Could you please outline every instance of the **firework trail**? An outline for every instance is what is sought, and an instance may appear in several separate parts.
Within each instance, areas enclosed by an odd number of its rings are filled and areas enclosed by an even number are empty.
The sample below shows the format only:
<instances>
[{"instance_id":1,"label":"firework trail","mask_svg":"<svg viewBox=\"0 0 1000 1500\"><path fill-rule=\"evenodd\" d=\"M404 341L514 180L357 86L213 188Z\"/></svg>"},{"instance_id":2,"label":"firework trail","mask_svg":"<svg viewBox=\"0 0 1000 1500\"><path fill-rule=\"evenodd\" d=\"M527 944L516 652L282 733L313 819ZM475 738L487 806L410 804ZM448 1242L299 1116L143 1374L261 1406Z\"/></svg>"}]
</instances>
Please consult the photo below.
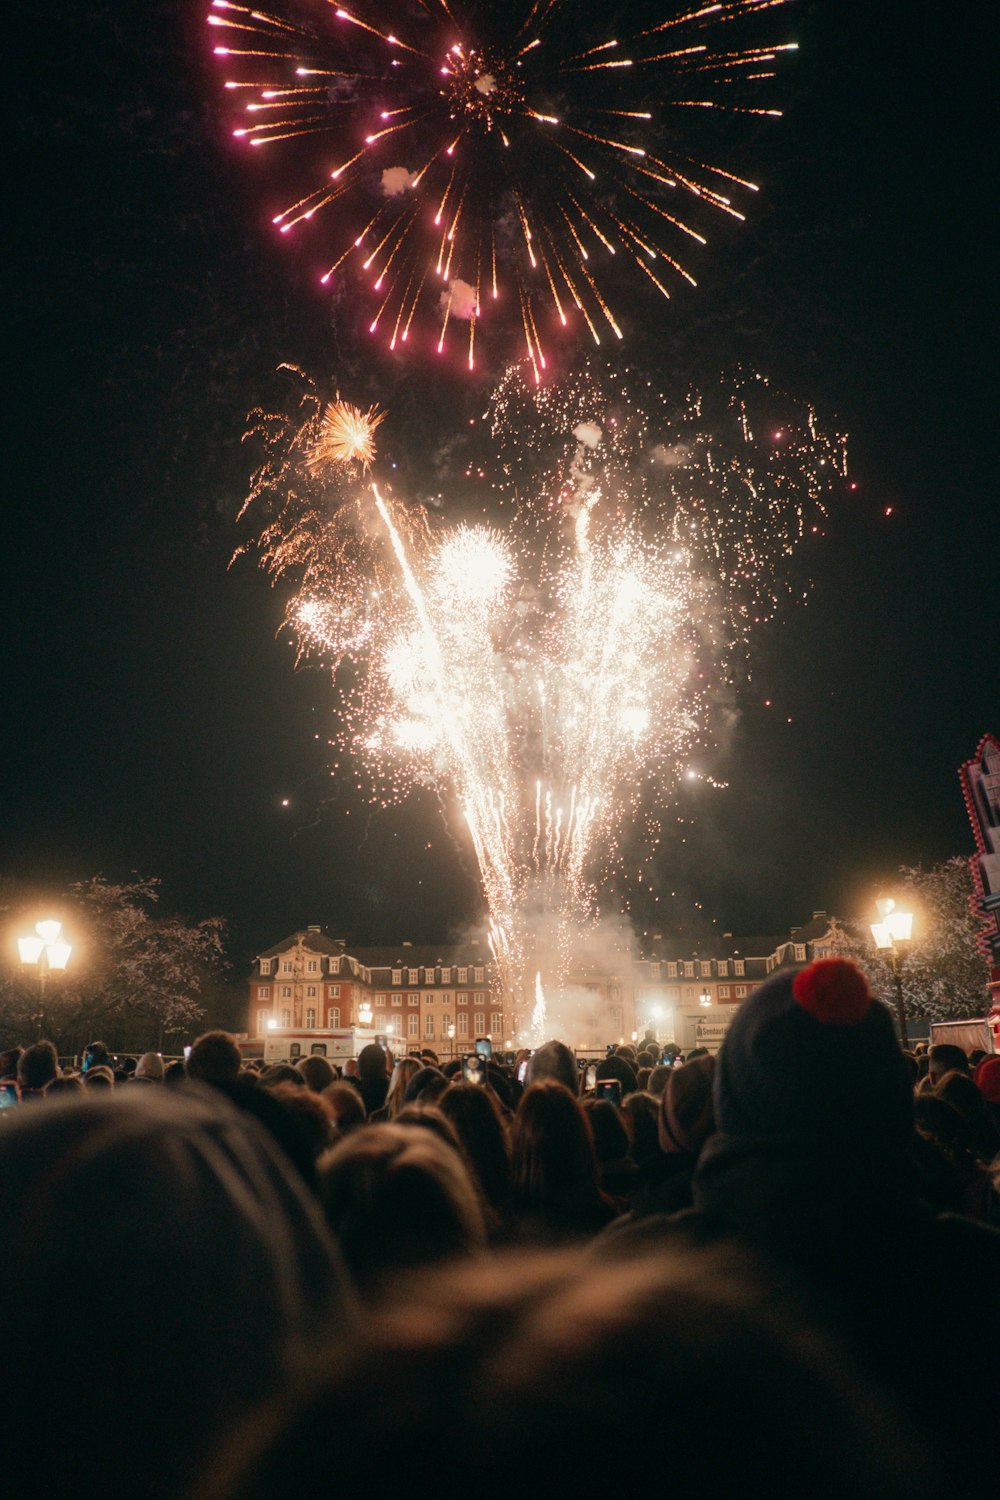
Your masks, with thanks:
<instances>
[{"instance_id":1,"label":"firework trail","mask_svg":"<svg viewBox=\"0 0 1000 1500\"><path fill-rule=\"evenodd\" d=\"M536 388L513 370L502 380L489 413L498 450L498 522L450 525L365 480L363 462L372 438L319 473L311 459L337 407L306 386L304 414L258 416L251 431L265 439L266 455L250 496L262 517L256 545L267 570L296 584L285 618L301 649L330 663L337 697L338 748L369 769L377 795L388 801L420 783L456 794L479 864L499 974L524 1024L545 992L531 982L536 969L560 987L576 936L594 912L594 877L607 872L643 805L667 799L693 746L706 731L709 689L726 669L727 653L775 603L780 563L810 531L843 467L843 445L786 402L785 424L773 427L773 396L757 376L726 388L721 404L731 423L711 437L698 425L705 403L691 396L671 425L649 396L632 426L622 388L605 394L590 375L559 389ZM520 464L522 443L555 463L528 497L510 495L504 468ZM545 916L546 953L534 947L537 914Z\"/></svg>"},{"instance_id":2,"label":"firework trail","mask_svg":"<svg viewBox=\"0 0 1000 1500\"><path fill-rule=\"evenodd\" d=\"M623 31L610 35L597 7L568 0L509 0L489 6L466 0L355 0L343 7L326 0L274 0L263 9L212 0L207 22L239 122L232 134L252 148L276 147L287 185L273 225L284 235L308 228L330 232L323 284L349 267L360 277L370 301L369 328L393 349L412 340L440 352L455 335L470 369L476 364L477 328L515 323L537 380L546 366L549 341L563 331L615 342L623 331L612 293L624 269L659 296L695 279L687 263L719 214L740 220L755 185L715 159L716 141L702 142L717 118L780 115L766 97L780 54L796 46L770 39L771 14L790 0L732 0L711 4L615 7Z\"/></svg>"}]
</instances>

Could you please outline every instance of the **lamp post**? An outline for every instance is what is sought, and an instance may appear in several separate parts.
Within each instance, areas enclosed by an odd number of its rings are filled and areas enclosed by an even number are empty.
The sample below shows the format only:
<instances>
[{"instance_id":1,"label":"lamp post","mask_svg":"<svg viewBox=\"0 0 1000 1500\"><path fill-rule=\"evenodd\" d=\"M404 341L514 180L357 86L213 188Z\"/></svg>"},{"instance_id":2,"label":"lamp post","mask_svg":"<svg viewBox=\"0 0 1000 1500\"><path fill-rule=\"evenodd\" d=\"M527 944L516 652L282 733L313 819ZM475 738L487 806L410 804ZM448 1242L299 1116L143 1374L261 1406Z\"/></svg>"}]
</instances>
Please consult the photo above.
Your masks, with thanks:
<instances>
[{"instance_id":1,"label":"lamp post","mask_svg":"<svg viewBox=\"0 0 1000 1500\"><path fill-rule=\"evenodd\" d=\"M699 1003L704 1008L710 1008L712 1001L710 992L706 989L702 991L699 997Z\"/></svg>"},{"instance_id":2,"label":"lamp post","mask_svg":"<svg viewBox=\"0 0 1000 1500\"><path fill-rule=\"evenodd\" d=\"M892 969L899 1022L901 1046L908 1049L907 1015L901 976L902 966L912 936L913 914L897 908L895 901L888 898L880 898L875 902L881 921L869 925L877 948L889 961Z\"/></svg>"},{"instance_id":3,"label":"lamp post","mask_svg":"<svg viewBox=\"0 0 1000 1500\"><path fill-rule=\"evenodd\" d=\"M36 1040L41 1040L44 1027L44 1004L45 986L49 973L65 971L72 952L72 945L60 939L62 923L54 919L46 919L36 923L34 934L27 934L17 939L21 965L36 968L39 991L39 1009L34 1019L36 1024Z\"/></svg>"}]
</instances>

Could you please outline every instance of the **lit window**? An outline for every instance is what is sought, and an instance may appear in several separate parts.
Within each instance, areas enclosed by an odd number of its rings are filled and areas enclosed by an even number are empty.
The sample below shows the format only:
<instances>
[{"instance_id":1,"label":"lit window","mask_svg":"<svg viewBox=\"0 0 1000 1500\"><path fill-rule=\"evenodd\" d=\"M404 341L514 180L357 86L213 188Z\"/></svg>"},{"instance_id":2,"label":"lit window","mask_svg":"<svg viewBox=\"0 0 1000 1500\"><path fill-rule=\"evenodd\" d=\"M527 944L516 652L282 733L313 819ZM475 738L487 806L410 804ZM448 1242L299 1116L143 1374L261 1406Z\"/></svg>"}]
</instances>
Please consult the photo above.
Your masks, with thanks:
<instances>
[{"instance_id":1,"label":"lit window","mask_svg":"<svg viewBox=\"0 0 1000 1500\"><path fill-rule=\"evenodd\" d=\"M261 975L269 975L271 972L271 961L268 959L260 959L260 971Z\"/></svg>"},{"instance_id":2,"label":"lit window","mask_svg":"<svg viewBox=\"0 0 1000 1500\"><path fill-rule=\"evenodd\" d=\"M467 1038L469 1034L469 1020L467 1012L462 1011L458 1013L458 1034L460 1037Z\"/></svg>"},{"instance_id":3,"label":"lit window","mask_svg":"<svg viewBox=\"0 0 1000 1500\"><path fill-rule=\"evenodd\" d=\"M434 1034L434 1016L429 1013L424 1016L424 1034L425 1038L433 1038Z\"/></svg>"},{"instance_id":4,"label":"lit window","mask_svg":"<svg viewBox=\"0 0 1000 1500\"><path fill-rule=\"evenodd\" d=\"M667 973L669 978L677 978L678 967L676 962L667 962Z\"/></svg>"},{"instance_id":5,"label":"lit window","mask_svg":"<svg viewBox=\"0 0 1000 1500\"><path fill-rule=\"evenodd\" d=\"M452 994L449 992L444 992L439 997L439 1003L443 1006L450 1007L452 1000ZM431 996L425 997L429 1000Z\"/></svg>"},{"instance_id":6,"label":"lit window","mask_svg":"<svg viewBox=\"0 0 1000 1500\"><path fill-rule=\"evenodd\" d=\"M415 1012L408 1015L407 1020L407 1033L410 1038L419 1038L419 1015Z\"/></svg>"},{"instance_id":7,"label":"lit window","mask_svg":"<svg viewBox=\"0 0 1000 1500\"><path fill-rule=\"evenodd\" d=\"M313 1008L308 1008L306 1012L306 1029L316 1029L316 1010Z\"/></svg>"},{"instance_id":8,"label":"lit window","mask_svg":"<svg viewBox=\"0 0 1000 1500\"><path fill-rule=\"evenodd\" d=\"M262 1000L270 998L270 985L262 985L258 987L258 999Z\"/></svg>"},{"instance_id":9,"label":"lit window","mask_svg":"<svg viewBox=\"0 0 1000 1500\"><path fill-rule=\"evenodd\" d=\"M281 986L281 997L284 999L290 999L291 997L292 991L290 986Z\"/></svg>"},{"instance_id":10,"label":"lit window","mask_svg":"<svg viewBox=\"0 0 1000 1500\"><path fill-rule=\"evenodd\" d=\"M407 1003L412 1006L419 1004L419 993L415 992L409 992L407 995Z\"/></svg>"},{"instance_id":11,"label":"lit window","mask_svg":"<svg viewBox=\"0 0 1000 1500\"><path fill-rule=\"evenodd\" d=\"M308 998L315 998L317 992L315 986L307 986L306 994Z\"/></svg>"},{"instance_id":12,"label":"lit window","mask_svg":"<svg viewBox=\"0 0 1000 1500\"><path fill-rule=\"evenodd\" d=\"M738 976L743 976L745 972L745 962L742 960L734 960L734 973Z\"/></svg>"},{"instance_id":13,"label":"lit window","mask_svg":"<svg viewBox=\"0 0 1000 1500\"><path fill-rule=\"evenodd\" d=\"M306 965L307 972L312 973L318 972L319 966L318 960L314 959L308 959Z\"/></svg>"},{"instance_id":14,"label":"lit window","mask_svg":"<svg viewBox=\"0 0 1000 1500\"><path fill-rule=\"evenodd\" d=\"M410 968L408 971L408 982L412 985L419 983L419 971L415 968Z\"/></svg>"},{"instance_id":15,"label":"lit window","mask_svg":"<svg viewBox=\"0 0 1000 1500\"><path fill-rule=\"evenodd\" d=\"M660 962L655 962L650 964L650 976L652 980L658 980L660 977Z\"/></svg>"},{"instance_id":16,"label":"lit window","mask_svg":"<svg viewBox=\"0 0 1000 1500\"><path fill-rule=\"evenodd\" d=\"M451 984L451 967L442 967L441 972L441 984Z\"/></svg>"},{"instance_id":17,"label":"lit window","mask_svg":"<svg viewBox=\"0 0 1000 1500\"><path fill-rule=\"evenodd\" d=\"M694 967L694 963L692 962L685 961L683 967L683 972L686 977L693 977L695 972Z\"/></svg>"},{"instance_id":18,"label":"lit window","mask_svg":"<svg viewBox=\"0 0 1000 1500\"><path fill-rule=\"evenodd\" d=\"M728 961L724 960L720 960L718 964L718 973L720 977L726 977L728 974Z\"/></svg>"},{"instance_id":19,"label":"lit window","mask_svg":"<svg viewBox=\"0 0 1000 1500\"><path fill-rule=\"evenodd\" d=\"M328 998L340 998L340 986L339 985L329 985L327 988Z\"/></svg>"},{"instance_id":20,"label":"lit window","mask_svg":"<svg viewBox=\"0 0 1000 1500\"><path fill-rule=\"evenodd\" d=\"M337 1029L340 1025L340 1009L336 1007L328 1009L328 1027L331 1029Z\"/></svg>"},{"instance_id":21,"label":"lit window","mask_svg":"<svg viewBox=\"0 0 1000 1500\"><path fill-rule=\"evenodd\" d=\"M402 969L392 969L392 982L393 986L402 984Z\"/></svg>"},{"instance_id":22,"label":"lit window","mask_svg":"<svg viewBox=\"0 0 1000 1500\"><path fill-rule=\"evenodd\" d=\"M794 947L794 957L797 962L804 962L806 958L806 949L805 945L797 944Z\"/></svg>"},{"instance_id":23,"label":"lit window","mask_svg":"<svg viewBox=\"0 0 1000 1500\"><path fill-rule=\"evenodd\" d=\"M475 967L474 972L474 981L477 983L482 983L484 979L484 969L481 967Z\"/></svg>"},{"instance_id":24,"label":"lit window","mask_svg":"<svg viewBox=\"0 0 1000 1500\"><path fill-rule=\"evenodd\" d=\"M269 1018L269 1012L266 1008L258 1011L258 1026L257 1024L258 1033L266 1031Z\"/></svg>"},{"instance_id":25,"label":"lit window","mask_svg":"<svg viewBox=\"0 0 1000 1500\"><path fill-rule=\"evenodd\" d=\"M711 961L701 961L700 966L700 973L702 977L711 977Z\"/></svg>"},{"instance_id":26,"label":"lit window","mask_svg":"<svg viewBox=\"0 0 1000 1500\"><path fill-rule=\"evenodd\" d=\"M731 987L728 985L720 985L718 991L720 999L729 999L731 996Z\"/></svg>"},{"instance_id":27,"label":"lit window","mask_svg":"<svg viewBox=\"0 0 1000 1500\"><path fill-rule=\"evenodd\" d=\"M340 970L340 959L337 957L332 957L329 962L329 972L332 974L339 974Z\"/></svg>"},{"instance_id":28,"label":"lit window","mask_svg":"<svg viewBox=\"0 0 1000 1500\"><path fill-rule=\"evenodd\" d=\"M283 1027L288 1028L291 1024L291 1012L288 1008L281 1011L281 1023Z\"/></svg>"},{"instance_id":29,"label":"lit window","mask_svg":"<svg viewBox=\"0 0 1000 1500\"><path fill-rule=\"evenodd\" d=\"M465 967L459 967L457 971L457 977L458 983L463 984L467 982L468 976L468 969Z\"/></svg>"},{"instance_id":30,"label":"lit window","mask_svg":"<svg viewBox=\"0 0 1000 1500\"><path fill-rule=\"evenodd\" d=\"M476 1036L481 1035L485 1032L485 1013L481 1012L476 1012L474 1018L474 1027Z\"/></svg>"},{"instance_id":31,"label":"lit window","mask_svg":"<svg viewBox=\"0 0 1000 1500\"><path fill-rule=\"evenodd\" d=\"M391 999L391 1004L395 1006L401 1006L403 999L402 992L392 992ZM376 995L376 1004L385 1004L386 1000L386 995Z\"/></svg>"},{"instance_id":32,"label":"lit window","mask_svg":"<svg viewBox=\"0 0 1000 1500\"><path fill-rule=\"evenodd\" d=\"M735 988L735 995L737 999L744 998L747 992L747 986L743 985L737 985Z\"/></svg>"},{"instance_id":33,"label":"lit window","mask_svg":"<svg viewBox=\"0 0 1000 1500\"><path fill-rule=\"evenodd\" d=\"M291 961L287 960L282 962L281 969L282 973L292 973L293 967Z\"/></svg>"}]
</instances>

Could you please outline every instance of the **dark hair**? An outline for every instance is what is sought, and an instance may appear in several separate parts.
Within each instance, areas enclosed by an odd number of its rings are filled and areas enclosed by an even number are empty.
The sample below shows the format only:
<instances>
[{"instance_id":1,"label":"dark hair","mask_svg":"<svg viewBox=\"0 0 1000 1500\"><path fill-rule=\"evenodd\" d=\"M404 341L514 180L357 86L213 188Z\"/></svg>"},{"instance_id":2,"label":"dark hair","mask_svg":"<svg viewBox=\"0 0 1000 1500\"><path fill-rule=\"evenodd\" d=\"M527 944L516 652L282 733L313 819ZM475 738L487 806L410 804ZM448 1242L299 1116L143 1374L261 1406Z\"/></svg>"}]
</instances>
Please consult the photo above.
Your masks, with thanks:
<instances>
[{"instance_id":1,"label":"dark hair","mask_svg":"<svg viewBox=\"0 0 1000 1500\"><path fill-rule=\"evenodd\" d=\"M311 1055L300 1059L296 1065L297 1070L309 1089L318 1094L335 1079L333 1068L329 1061L321 1055Z\"/></svg>"},{"instance_id":2,"label":"dark hair","mask_svg":"<svg viewBox=\"0 0 1000 1500\"><path fill-rule=\"evenodd\" d=\"M606 1265L563 1253L518 1255L415 1279L403 1298L368 1321L357 1337L330 1346L293 1391L239 1435L208 1489L213 1500L266 1500L285 1491L290 1473L303 1493L320 1492L329 1482L329 1433L350 1430L355 1438L337 1455L338 1481L347 1494L370 1487L371 1454L388 1430L404 1452L443 1452L460 1432L468 1452L490 1457L478 1466L475 1492L485 1500L504 1500L512 1494L547 1495L563 1492L568 1454L586 1454L589 1490L604 1495L622 1491L622 1446L603 1435L660 1430L665 1410L674 1425L668 1491L673 1500L737 1500L759 1489L784 1500L808 1491L811 1500L880 1500L889 1494L931 1500L941 1484L920 1435L820 1332L799 1327L779 1288L760 1287L718 1253L684 1251L667 1239L656 1255ZM440 1493L440 1474L419 1464L407 1479L412 1500L429 1500ZM727 1413L727 1441L712 1441L715 1402Z\"/></svg>"},{"instance_id":3,"label":"dark hair","mask_svg":"<svg viewBox=\"0 0 1000 1500\"><path fill-rule=\"evenodd\" d=\"M582 1102L593 1135L596 1158L600 1164L616 1161L628 1155L630 1143L627 1130L615 1105L604 1099L588 1098Z\"/></svg>"},{"instance_id":4,"label":"dark hair","mask_svg":"<svg viewBox=\"0 0 1000 1500\"><path fill-rule=\"evenodd\" d=\"M18 1064L24 1050L19 1046L0 1052L0 1079L8 1079L16 1077Z\"/></svg>"},{"instance_id":5,"label":"dark hair","mask_svg":"<svg viewBox=\"0 0 1000 1500\"><path fill-rule=\"evenodd\" d=\"M112 1090L116 1085L115 1075L111 1068L103 1064L89 1067L86 1073L82 1075L85 1090Z\"/></svg>"},{"instance_id":6,"label":"dark hair","mask_svg":"<svg viewBox=\"0 0 1000 1500\"><path fill-rule=\"evenodd\" d=\"M460 1155L429 1130L408 1129L396 1123L371 1126L339 1143L318 1162L320 1196L326 1217L337 1237L347 1265L360 1288L372 1292L390 1273L476 1252L485 1242L484 1222L473 1185Z\"/></svg>"},{"instance_id":7,"label":"dark hair","mask_svg":"<svg viewBox=\"0 0 1000 1500\"><path fill-rule=\"evenodd\" d=\"M69 1074L53 1078L45 1089L46 1097L63 1093L69 1093L78 1094L83 1092L84 1086L82 1079L78 1074Z\"/></svg>"},{"instance_id":8,"label":"dark hair","mask_svg":"<svg viewBox=\"0 0 1000 1500\"><path fill-rule=\"evenodd\" d=\"M343 1135L366 1122L366 1113L363 1101L357 1089L350 1083L338 1080L327 1086L322 1095L329 1103L337 1126Z\"/></svg>"},{"instance_id":9,"label":"dark hair","mask_svg":"<svg viewBox=\"0 0 1000 1500\"><path fill-rule=\"evenodd\" d=\"M643 1168L662 1159L658 1137L659 1101L650 1092L636 1091L623 1101L623 1116L632 1136L631 1155L637 1166Z\"/></svg>"},{"instance_id":10,"label":"dark hair","mask_svg":"<svg viewBox=\"0 0 1000 1500\"><path fill-rule=\"evenodd\" d=\"M968 1058L962 1047L952 1044L942 1043L932 1046L929 1050L929 1071L936 1084L947 1072L956 1071L966 1073L970 1071Z\"/></svg>"},{"instance_id":11,"label":"dark hair","mask_svg":"<svg viewBox=\"0 0 1000 1500\"><path fill-rule=\"evenodd\" d=\"M437 1101L437 1107L455 1129L485 1200L496 1210L506 1204L512 1191L509 1140L492 1088L458 1082L447 1089Z\"/></svg>"},{"instance_id":12,"label":"dark hair","mask_svg":"<svg viewBox=\"0 0 1000 1500\"><path fill-rule=\"evenodd\" d=\"M85 1049L85 1055L88 1060L88 1066L109 1064L110 1054L107 1046L102 1040L94 1040Z\"/></svg>"},{"instance_id":13,"label":"dark hair","mask_svg":"<svg viewBox=\"0 0 1000 1500\"><path fill-rule=\"evenodd\" d=\"M449 1085L447 1080L438 1068L427 1066L419 1069L407 1083L404 1095L404 1103L409 1104L421 1100L431 1102L437 1099Z\"/></svg>"},{"instance_id":14,"label":"dark hair","mask_svg":"<svg viewBox=\"0 0 1000 1500\"><path fill-rule=\"evenodd\" d=\"M377 1043L369 1043L364 1046L358 1056L359 1076L365 1080L384 1080L387 1076L387 1055Z\"/></svg>"},{"instance_id":15,"label":"dark hair","mask_svg":"<svg viewBox=\"0 0 1000 1500\"><path fill-rule=\"evenodd\" d=\"M43 1040L29 1046L20 1056L17 1066L17 1076L22 1089L41 1090L58 1075L58 1060L56 1050L51 1041Z\"/></svg>"},{"instance_id":16,"label":"dark hair","mask_svg":"<svg viewBox=\"0 0 1000 1500\"><path fill-rule=\"evenodd\" d=\"M524 1212L536 1216L555 1232L598 1228L598 1220L613 1218L613 1207L600 1188L592 1131L580 1102L559 1082L548 1080L530 1086L522 1097L512 1123L511 1136L514 1201Z\"/></svg>"},{"instance_id":17,"label":"dark hair","mask_svg":"<svg viewBox=\"0 0 1000 1500\"><path fill-rule=\"evenodd\" d=\"M670 1077L672 1069L667 1064L659 1064L652 1070L646 1087L649 1093L658 1098L662 1096Z\"/></svg>"},{"instance_id":18,"label":"dark hair","mask_svg":"<svg viewBox=\"0 0 1000 1500\"><path fill-rule=\"evenodd\" d=\"M965 1073L956 1070L946 1073L936 1086L935 1095L953 1107L963 1119L972 1137L976 1153L984 1163L990 1163L1000 1150L1000 1132L979 1089L973 1079Z\"/></svg>"},{"instance_id":19,"label":"dark hair","mask_svg":"<svg viewBox=\"0 0 1000 1500\"><path fill-rule=\"evenodd\" d=\"M530 1085L549 1079L556 1081L561 1084L572 1094L579 1093L580 1075L575 1055L567 1045L557 1040L551 1040L536 1050L528 1060L525 1076L525 1084Z\"/></svg>"},{"instance_id":20,"label":"dark hair","mask_svg":"<svg viewBox=\"0 0 1000 1500\"><path fill-rule=\"evenodd\" d=\"M224 1030L216 1029L207 1032L198 1037L192 1045L186 1064L186 1069L188 1076L209 1084L235 1082L239 1075L241 1064L241 1054L232 1036Z\"/></svg>"},{"instance_id":21,"label":"dark hair","mask_svg":"<svg viewBox=\"0 0 1000 1500\"><path fill-rule=\"evenodd\" d=\"M618 1080L621 1084L623 1097L636 1090L637 1086L636 1072L631 1063L620 1052L606 1057L599 1062L596 1069L596 1080L600 1081L605 1079Z\"/></svg>"}]
</instances>

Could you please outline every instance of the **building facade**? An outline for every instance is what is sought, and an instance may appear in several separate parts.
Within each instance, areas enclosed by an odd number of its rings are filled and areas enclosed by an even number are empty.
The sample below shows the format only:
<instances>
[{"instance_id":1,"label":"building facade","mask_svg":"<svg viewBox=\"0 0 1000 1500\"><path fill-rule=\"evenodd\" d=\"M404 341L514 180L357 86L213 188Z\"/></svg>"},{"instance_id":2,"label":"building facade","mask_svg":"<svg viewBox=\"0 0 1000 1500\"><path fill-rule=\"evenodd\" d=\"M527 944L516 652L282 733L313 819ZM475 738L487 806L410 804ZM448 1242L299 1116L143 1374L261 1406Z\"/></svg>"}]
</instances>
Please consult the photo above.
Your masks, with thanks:
<instances>
[{"instance_id":1,"label":"building facade","mask_svg":"<svg viewBox=\"0 0 1000 1500\"><path fill-rule=\"evenodd\" d=\"M497 1050L510 1050L522 1044L531 1013L531 997L502 995L486 943L415 946L405 941L389 947L355 947L310 925L257 955L249 981L248 1037L261 1039L271 1030L304 1032L336 1030L354 1025L368 1027L403 1051L429 1047L443 1056L469 1051L476 1037L489 1036ZM568 1006L553 1021L554 1031L579 1050L601 1050L609 1042L624 1042L652 1031L661 1043L673 1041L686 1051L699 1044L717 1051L738 1005L767 976L781 967L797 967L829 953L831 921L825 912L815 912L810 922L781 936L735 937L731 933L693 946L665 936L646 939L637 954L625 940L603 957L589 952L572 965L567 981Z\"/></svg>"}]
</instances>

